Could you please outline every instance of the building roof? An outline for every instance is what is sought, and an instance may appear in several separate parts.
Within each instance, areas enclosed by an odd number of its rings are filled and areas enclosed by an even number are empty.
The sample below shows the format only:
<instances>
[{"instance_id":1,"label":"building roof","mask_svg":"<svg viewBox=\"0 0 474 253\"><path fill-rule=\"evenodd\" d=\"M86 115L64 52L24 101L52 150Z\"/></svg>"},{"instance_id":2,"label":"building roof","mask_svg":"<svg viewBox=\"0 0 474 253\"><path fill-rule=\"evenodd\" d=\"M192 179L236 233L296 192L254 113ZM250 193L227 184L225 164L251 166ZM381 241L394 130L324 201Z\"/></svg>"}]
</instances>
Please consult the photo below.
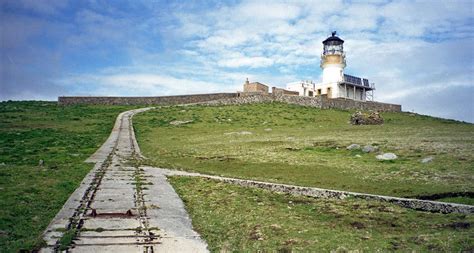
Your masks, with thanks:
<instances>
[{"instance_id":1,"label":"building roof","mask_svg":"<svg viewBox=\"0 0 474 253\"><path fill-rule=\"evenodd\" d=\"M340 44L344 43L344 40L343 40L336 36L336 31L334 31L333 33L332 31L332 36L328 37L327 39L323 41L323 44Z\"/></svg>"}]
</instances>

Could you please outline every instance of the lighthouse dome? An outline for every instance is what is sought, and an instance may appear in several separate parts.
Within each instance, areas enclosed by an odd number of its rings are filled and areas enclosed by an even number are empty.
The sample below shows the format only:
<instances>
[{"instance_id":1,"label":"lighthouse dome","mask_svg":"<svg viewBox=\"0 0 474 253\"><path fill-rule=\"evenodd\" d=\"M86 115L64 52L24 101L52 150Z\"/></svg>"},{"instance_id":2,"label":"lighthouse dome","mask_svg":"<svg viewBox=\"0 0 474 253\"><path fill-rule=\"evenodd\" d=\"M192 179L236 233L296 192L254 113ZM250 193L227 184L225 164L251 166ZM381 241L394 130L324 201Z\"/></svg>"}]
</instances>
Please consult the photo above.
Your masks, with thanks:
<instances>
[{"instance_id":1,"label":"lighthouse dome","mask_svg":"<svg viewBox=\"0 0 474 253\"><path fill-rule=\"evenodd\" d=\"M329 37L325 40L323 42L324 45L339 45L344 43L344 40L340 39L337 35L336 37L336 31L334 31L333 33L332 31L332 36Z\"/></svg>"}]
</instances>

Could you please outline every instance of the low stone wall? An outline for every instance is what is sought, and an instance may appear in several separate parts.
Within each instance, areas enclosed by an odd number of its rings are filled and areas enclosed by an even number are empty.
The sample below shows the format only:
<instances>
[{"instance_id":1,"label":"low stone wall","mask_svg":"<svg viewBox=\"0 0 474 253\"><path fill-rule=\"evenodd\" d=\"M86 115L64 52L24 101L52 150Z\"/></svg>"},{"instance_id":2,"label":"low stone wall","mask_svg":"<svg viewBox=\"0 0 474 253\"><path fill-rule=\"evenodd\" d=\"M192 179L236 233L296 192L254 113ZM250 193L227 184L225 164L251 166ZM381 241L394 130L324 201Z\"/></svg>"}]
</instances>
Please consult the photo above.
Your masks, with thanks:
<instances>
[{"instance_id":1,"label":"low stone wall","mask_svg":"<svg viewBox=\"0 0 474 253\"><path fill-rule=\"evenodd\" d=\"M62 96L58 98L59 105L72 105L83 104L106 105L166 105L185 104L196 103L221 99L237 97L238 93L215 93L213 94L203 94L187 95L167 96L145 97L118 97L96 96Z\"/></svg>"},{"instance_id":2,"label":"low stone wall","mask_svg":"<svg viewBox=\"0 0 474 253\"><path fill-rule=\"evenodd\" d=\"M228 98L211 101L197 103L195 104L212 105L237 105L254 103L258 103L273 102L274 98L272 96L266 95L247 95L245 96L241 96L232 98Z\"/></svg>"},{"instance_id":3,"label":"low stone wall","mask_svg":"<svg viewBox=\"0 0 474 253\"><path fill-rule=\"evenodd\" d=\"M321 98L315 97L293 96L295 95L278 95L273 97L275 101L280 102L297 105L312 107L321 108L322 106L322 102Z\"/></svg>"},{"instance_id":4,"label":"low stone wall","mask_svg":"<svg viewBox=\"0 0 474 253\"><path fill-rule=\"evenodd\" d=\"M189 104L227 105L235 105L252 103L275 102L281 102L285 103L324 109L342 109L346 110L353 109L367 111L371 110L376 111L384 111L401 112L401 105L373 102L364 102L345 99L329 99L325 96L308 97L280 94L239 93L216 93L214 94L203 94L189 95L169 96L147 97L98 97L86 96L82 97L78 96L67 96L59 97L58 101L60 105L94 104L97 105L166 105Z\"/></svg>"},{"instance_id":5,"label":"low stone wall","mask_svg":"<svg viewBox=\"0 0 474 253\"><path fill-rule=\"evenodd\" d=\"M454 203L450 203L415 199L403 198L388 196L334 190L311 187L307 187L274 183L225 177L202 174L182 171L171 170L159 168L154 168L157 170L161 170L163 174L170 176L174 175L181 176L201 177L220 181L245 187L259 188L272 191L296 195L300 195L318 198L328 198L343 199L351 197L368 200L382 201L392 203L407 208L424 211L443 213L455 213L470 214L474 213L474 206Z\"/></svg>"},{"instance_id":6,"label":"low stone wall","mask_svg":"<svg viewBox=\"0 0 474 253\"><path fill-rule=\"evenodd\" d=\"M365 102L347 99L340 98L330 99L325 96L321 96L322 109L330 109L334 108L339 109L353 109L365 111L382 111L401 112L401 105L384 103L367 101Z\"/></svg>"},{"instance_id":7,"label":"low stone wall","mask_svg":"<svg viewBox=\"0 0 474 253\"><path fill-rule=\"evenodd\" d=\"M401 105L373 102L365 102L341 99L329 99L325 96L309 97L286 95L254 95L250 96L243 96L232 98L221 99L213 101L203 102L198 104L215 105L234 105L254 103L278 102L325 109L341 109L346 110L353 109L367 111L371 110L374 111L382 111L401 112Z\"/></svg>"}]
</instances>

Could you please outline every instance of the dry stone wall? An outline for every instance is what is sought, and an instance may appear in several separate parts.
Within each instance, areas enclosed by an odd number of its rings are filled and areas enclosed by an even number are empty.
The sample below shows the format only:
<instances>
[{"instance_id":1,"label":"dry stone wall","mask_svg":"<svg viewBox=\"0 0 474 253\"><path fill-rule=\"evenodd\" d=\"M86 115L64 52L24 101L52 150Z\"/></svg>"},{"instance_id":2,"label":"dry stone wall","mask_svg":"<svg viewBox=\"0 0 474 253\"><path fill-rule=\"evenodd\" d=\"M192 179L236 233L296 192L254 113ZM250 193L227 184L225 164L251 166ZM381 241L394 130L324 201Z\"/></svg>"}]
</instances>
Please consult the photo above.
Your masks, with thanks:
<instances>
[{"instance_id":1,"label":"dry stone wall","mask_svg":"<svg viewBox=\"0 0 474 253\"><path fill-rule=\"evenodd\" d=\"M307 97L281 94L279 95L255 94L239 93L216 93L214 94L205 94L189 95L171 96L149 97L68 97L59 97L58 101L60 105L92 104L101 105L167 105L190 104L225 105L234 105L254 103L258 103L279 102L304 106L326 109L353 109L367 111L384 111L401 112L401 105L373 102L364 102L345 99L329 99L325 96Z\"/></svg>"},{"instance_id":2,"label":"dry stone wall","mask_svg":"<svg viewBox=\"0 0 474 253\"><path fill-rule=\"evenodd\" d=\"M254 103L283 102L284 103L312 107L326 109L342 109L346 110L350 109L354 109L366 111L384 111L401 112L401 105L373 102L365 102L340 99L329 99L324 96L312 97L308 97L288 95L253 95L251 96L243 96L199 103L199 104L214 105L236 105Z\"/></svg>"},{"instance_id":3,"label":"dry stone wall","mask_svg":"<svg viewBox=\"0 0 474 253\"><path fill-rule=\"evenodd\" d=\"M355 109L365 111L384 111L401 112L401 105L384 103L376 102L371 102L369 101L365 102L347 99L343 99L339 98L331 99L327 98L327 96L321 96L322 104L322 109L333 109L331 108L340 109Z\"/></svg>"},{"instance_id":4,"label":"dry stone wall","mask_svg":"<svg viewBox=\"0 0 474 253\"><path fill-rule=\"evenodd\" d=\"M189 95L167 96L145 97L118 97L96 96L63 96L58 98L58 103L61 105L93 104L96 105L166 105L185 104L196 103L221 99L237 97L238 93L215 93L213 94L201 94Z\"/></svg>"}]
</instances>

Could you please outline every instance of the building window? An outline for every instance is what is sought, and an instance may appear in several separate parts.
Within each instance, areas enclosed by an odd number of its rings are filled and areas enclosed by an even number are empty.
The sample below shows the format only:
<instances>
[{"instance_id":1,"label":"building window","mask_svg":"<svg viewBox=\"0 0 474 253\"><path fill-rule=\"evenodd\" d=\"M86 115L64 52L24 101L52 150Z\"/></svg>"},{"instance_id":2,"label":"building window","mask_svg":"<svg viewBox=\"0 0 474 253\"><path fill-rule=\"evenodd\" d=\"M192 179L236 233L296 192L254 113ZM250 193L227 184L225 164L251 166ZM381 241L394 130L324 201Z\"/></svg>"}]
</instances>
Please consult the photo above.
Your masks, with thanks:
<instances>
[{"instance_id":1,"label":"building window","mask_svg":"<svg viewBox=\"0 0 474 253\"><path fill-rule=\"evenodd\" d=\"M332 97L331 93L331 89L329 86L327 89L327 97L330 98Z\"/></svg>"},{"instance_id":2,"label":"building window","mask_svg":"<svg viewBox=\"0 0 474 253\"><path fill-rule=\"evenodd\" d=\"M317 92L318 95L321 95L322 93L321 89L318 89Z\"/></svg>"},{"instance_id":3,"label":"building window","mask_svg":"<svg viewBox=\"0 0 474 253\"><path fill-rule=\"evenodd\" d=\"M309 91L308 94L308 96L312 97L313 95L313 91Z\"/></svg>"}]
</instances>

